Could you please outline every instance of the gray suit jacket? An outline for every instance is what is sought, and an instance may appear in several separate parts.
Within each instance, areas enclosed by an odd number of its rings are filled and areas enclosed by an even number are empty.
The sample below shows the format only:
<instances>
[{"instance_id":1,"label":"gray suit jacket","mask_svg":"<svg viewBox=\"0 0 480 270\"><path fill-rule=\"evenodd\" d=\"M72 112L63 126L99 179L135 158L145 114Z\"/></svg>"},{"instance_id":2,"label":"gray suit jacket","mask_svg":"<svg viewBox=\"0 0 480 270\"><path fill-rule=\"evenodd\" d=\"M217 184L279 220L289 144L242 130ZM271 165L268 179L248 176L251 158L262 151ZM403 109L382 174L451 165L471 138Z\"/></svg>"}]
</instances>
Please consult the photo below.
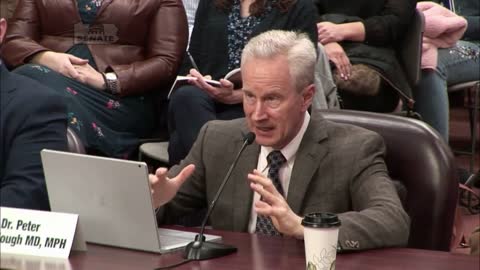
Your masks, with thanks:
<instances>
[{"instance_id":1,"label":"gray suit jacket","mask_svg":"<svg viewBox=\"0 0 480 270\"><path fill-rule=\"evenodd\" d=\"M295 213L303 217L306 213L319 211L338 213L342 223L339 235L339 243L343 249L364 249L407 245L409 230L409 218L401 204L384 162L385 148L382 138L376 133L354 126L333 123L318 115L313 115L298 150L291 177L287 198L288 204ZM249 133L244 118L230 121L213 121L206 124L202 129L190 153L183 162L169 171L170 176L174 176L186 165L192 163L196 165L196 171L183 185L174 199L166 205L161 218L174 216L178 217L207 206L214 196L243 142L243 134ZM247 174L256 168L260 149L259 145L254 143L245 149L210 218L210 224L216 229L246 232L250 216L253 194L248 184Z\"/></svg>"}]
</instances>

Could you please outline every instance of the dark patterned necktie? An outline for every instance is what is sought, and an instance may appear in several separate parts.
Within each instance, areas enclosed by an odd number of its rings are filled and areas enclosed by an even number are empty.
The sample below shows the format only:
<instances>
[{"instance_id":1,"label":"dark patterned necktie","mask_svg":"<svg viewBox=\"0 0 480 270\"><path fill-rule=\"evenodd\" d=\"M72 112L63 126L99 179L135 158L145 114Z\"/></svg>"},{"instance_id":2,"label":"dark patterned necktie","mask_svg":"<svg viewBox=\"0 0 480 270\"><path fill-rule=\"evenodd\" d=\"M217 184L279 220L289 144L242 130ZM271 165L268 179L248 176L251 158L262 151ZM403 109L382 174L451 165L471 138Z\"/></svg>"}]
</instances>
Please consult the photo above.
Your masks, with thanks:
<instances>
[{"instance_id":1,"label":"dark patterned necktie","mask_svg":"<svg viewBox=\"0 0 480 270\"><path fill-rule=\"evenodd\" d=\"M280 151L276 150L270 152L267 157L267 161L270 167L268 173L268 177L273 183L279 193L283 196L285 196L280 180L279 173L280 169L286 161L285 157L284 157ZM275 228L270 217L266 216L258 215L257 218L256 229L256 233L273 236L274 235L279 236L280 234Z\"/></svg>"}]
</instances>

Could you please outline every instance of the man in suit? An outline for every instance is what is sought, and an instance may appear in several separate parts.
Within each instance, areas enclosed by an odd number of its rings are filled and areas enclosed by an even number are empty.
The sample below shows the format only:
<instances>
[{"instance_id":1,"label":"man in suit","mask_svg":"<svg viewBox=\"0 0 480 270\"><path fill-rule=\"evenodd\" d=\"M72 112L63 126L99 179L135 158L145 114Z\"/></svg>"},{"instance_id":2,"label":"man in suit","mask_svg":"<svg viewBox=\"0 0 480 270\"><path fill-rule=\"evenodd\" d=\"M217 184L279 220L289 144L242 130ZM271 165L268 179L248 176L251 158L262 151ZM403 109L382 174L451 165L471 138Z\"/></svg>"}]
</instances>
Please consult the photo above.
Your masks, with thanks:
<instances>
[{"instance_id":1,"label":"man in suit","mask_svg":"<svg viewBox=\"0 0 480 270\"><path fill-rule=\"evenodd\" d=\"M409 218L402 206L384 162L385 148L382 138L377 134L358 127L333 123L326 120L317 112L310 116L308 110L315 92L314 82L315 48L304 34L281 31L270 31L251 39L242 54L243 104L246 118L229 121L211 121L203 127L190 153L180 164L169 169L160 168L150 177L155 207L163 206L159 211L159 219L180 216L206 206L213 198L230 166L243 143L243 135L251 131L256 134L255 143L247 147L241 156L210 218L211 225L216 229L289 236L303 238L302 216L311 212L337 212L342 223L339 234L339 246L344 249L365 249L407 245L409 230ZM265 230L265 219L273 224L275 231ZM274 161L269 161L274 154Z\"/></svg>"},{"instance_id":2,"label":"man in suit","mask_svg":"<svg viewBox=\"0 0 480 270\"><path fill-rule=\"evenodd\" d=\"M25 77L9 72L0 60L0 206L45 210L49 210L49 204L40 156L40 151L45 148L57 150L67 150L66 130L67 129L66 108L62 98L49 89L34 81ZM0 18L0 46L1 46L7 27L5 19Z\"/></svg>"}]
</instances>

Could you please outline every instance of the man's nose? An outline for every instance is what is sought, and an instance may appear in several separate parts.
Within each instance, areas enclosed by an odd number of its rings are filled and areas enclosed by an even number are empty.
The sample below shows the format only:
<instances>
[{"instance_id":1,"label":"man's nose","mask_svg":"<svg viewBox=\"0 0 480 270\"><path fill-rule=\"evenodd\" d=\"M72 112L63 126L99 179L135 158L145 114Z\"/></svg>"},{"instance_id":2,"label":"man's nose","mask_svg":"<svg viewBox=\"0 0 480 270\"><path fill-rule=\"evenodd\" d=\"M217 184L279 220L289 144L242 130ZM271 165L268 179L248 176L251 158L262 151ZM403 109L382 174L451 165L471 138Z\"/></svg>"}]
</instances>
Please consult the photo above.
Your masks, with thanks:
<instances>
[{"instance_id":1,"label":"man's nose","mask_svg":"<svg viewBox=\"0 0 480 270\"><path fill-rule=\"evenodd\" d=\"M253 114L252 115L253 120L258 121L263 120L267 118L266 116L267 116L265 111L265 107L263 103L261 102L257 102L255 105Z\"/></svg>"}]
</instances>

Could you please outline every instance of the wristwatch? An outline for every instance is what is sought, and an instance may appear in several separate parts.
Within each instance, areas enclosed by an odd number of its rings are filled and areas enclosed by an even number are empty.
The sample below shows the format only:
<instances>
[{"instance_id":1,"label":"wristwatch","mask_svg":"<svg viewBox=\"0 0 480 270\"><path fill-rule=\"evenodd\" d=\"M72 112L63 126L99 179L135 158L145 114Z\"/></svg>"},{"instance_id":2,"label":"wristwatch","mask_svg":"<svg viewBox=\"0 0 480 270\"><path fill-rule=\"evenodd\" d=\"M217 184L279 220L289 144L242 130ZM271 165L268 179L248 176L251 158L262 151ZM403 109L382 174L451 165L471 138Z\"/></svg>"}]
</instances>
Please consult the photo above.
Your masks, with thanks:
<instances>
[{"instance_id":1,"label":"wristwatch","mask_svg":"<svg viewBox=\"0 0 480 270\"><path fill-rule=\"evenodd\" d=\"M105 73L102 73L104 78L107 91L108 91L113 94L117 94L120 92L118 86L118 80L117 75L113 72L109 72Z\"/></svg>"}]
</instances>

